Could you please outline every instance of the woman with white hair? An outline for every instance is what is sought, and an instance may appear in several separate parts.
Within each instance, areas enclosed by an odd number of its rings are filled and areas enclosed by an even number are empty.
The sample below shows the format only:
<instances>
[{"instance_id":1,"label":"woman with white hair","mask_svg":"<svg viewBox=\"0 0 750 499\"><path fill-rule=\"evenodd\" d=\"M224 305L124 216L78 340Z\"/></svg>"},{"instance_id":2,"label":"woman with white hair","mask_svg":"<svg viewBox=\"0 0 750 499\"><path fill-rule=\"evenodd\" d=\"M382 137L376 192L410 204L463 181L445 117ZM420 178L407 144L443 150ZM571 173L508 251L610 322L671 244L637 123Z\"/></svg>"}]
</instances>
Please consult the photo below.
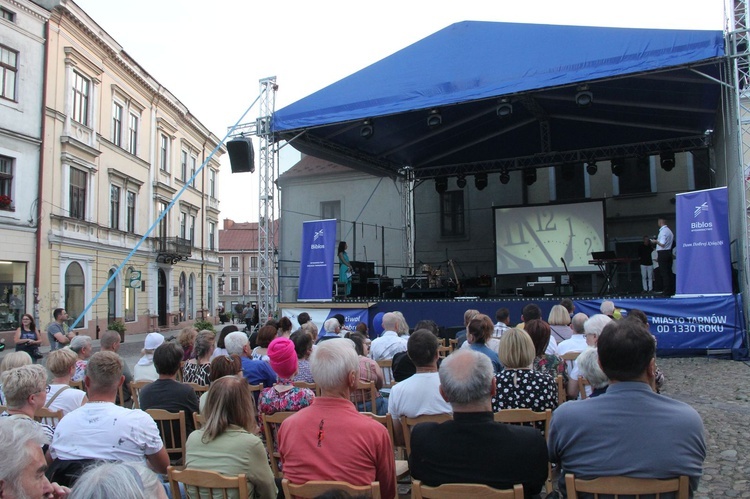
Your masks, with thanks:
<instances>
[{"instance_id":1,"label":"woman with white hair","mask_svg":"<svg viewBox=\"0 0 750 499\"><path fill-rule=\"evenodd\" d=\"M595 348L590 348L578 355L577 362L578 369L581 377L587 380L590 386L586 386L586 391L587 397L595 397L606 392L609 384L609 379L600 367L598 359L598 350Z\"/></svg>"},{"instance_id":2,"label":"woman with white hair","mask_svg":"<svg viewBox=\"0 0 750 499\"><path fill-rule=\"evenodd\" d=\"M599 336L606 325L613 321L611 318L602 314L595 314L584 322L584 329L587 346L596 348ZM577 398L579 394L578 378L580 374L577 360L572 363L570 370L570 377L567 389L568 398Z\"/></svg>"},{"instance_id":3,"label":"woman with white hair","mask_svg":"<svg viewBox=\"0 0 750 499\"><path fill-rule=\"evenodd\" d=\"M0 376L6 400L6 411L0 417L8 417L12 419L27 419L40 426L50 442L54 432L52 427L48 425L34 422L33 418L36 411L45 405L47 394L50 388L47 384L47 374L45 368L40 365L34 364L19 367L3 372Z\"/></svg>"},{"instance_id":4,"label":"woman with white hair","mask_svg":"<svg viewBox=\"0 0 750 499\"><path fill-rule=\"evenodd\" d=\"M135 499L166 499L165 486L159 480L156 474L143 464L136 462L102 462L87 469L76 482L68 499L95 499L104 498Z\"/></svg>"},{"instance_id":5,"label":"woman with white hair","mask_svg":"<svg viewBox=\"0 0 750 499\"><path fill-rule=\"evenodd\" d=\"M74 337L71 341L69 347L71 350L77 354L78 358L75 365L75 371L72 377L72 382L82 382L84 378L88 359L92 354L92 340L90 336L84 335L80 335Z\"/></svg>"}]
</instances>

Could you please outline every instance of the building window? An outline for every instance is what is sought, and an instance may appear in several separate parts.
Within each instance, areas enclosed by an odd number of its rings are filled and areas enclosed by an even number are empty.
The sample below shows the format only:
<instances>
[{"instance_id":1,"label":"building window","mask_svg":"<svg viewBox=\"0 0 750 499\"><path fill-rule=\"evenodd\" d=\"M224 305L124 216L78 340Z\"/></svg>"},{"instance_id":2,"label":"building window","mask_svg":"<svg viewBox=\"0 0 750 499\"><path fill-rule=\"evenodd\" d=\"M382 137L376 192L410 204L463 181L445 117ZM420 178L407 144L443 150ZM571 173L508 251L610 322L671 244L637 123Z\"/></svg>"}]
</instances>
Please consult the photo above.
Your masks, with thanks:
<instances>
[{"instance_id":1,"label":"building window","mask_svg":"<svg viewBox=\"0 0 750 499\"><path fill-rule=\"evenodd\" d=\"M110 227L114 229L120 229L119 219L120 221L120 192L121 190L119 186L111 185L110 208Z\"/></svg>"},{"instance_id":2,"label":"building window","mask_svg":"<svg viewBox=\"0 0 750 499\"><path fill-rule=\"evenodd\" d=\"M251 269L257 269L258 265L258 257L254 256L252 256L251 259Z\"/></svg>"},{"instance_id":3,"label":"building window","mask_svg":"<svg viewBox=\"0 0 750 499\"><path fill-rule=\"evenodd\" d=\"M232 256L231 259L231 268L234 269L238 269L239 267L239 258L235 256Z\"/></svg>"},{"instance_id":4,"label":"building window","mask_svg":"<svg viewBox=\"0 0 750 499\"><path fill-rule=\"evenodd\" d=\"M26 279L30 277L27 274L27 263L21 262L5 261L3 265L0 265L0 288L3 292L0 295L0 325L0 331L8 331L13 330L19 327L22 314L29 310L26 305Z\"/></svg>"},{"instance_id":5,"label":"building window","mask_svg":"<svg viewBox=\"0 0 750 499\"><path fill-rule=\"evenodd\" d=\"M136 288L133 288L128 285L125 288L124 316L125 321L131 322L136 320ZM132 267L129 268L129 273L133 272L135 269Z\"/></svg>"},{"instance_id":6,"label":"building window","mask_svg":"<svg viewBox=\"0 0 750 499\"><path fill-rule=\"evenodd\" d=\"M191 156L190 161L191 161L190 178L192 179L191 184L192 187L195 187L195 179L194 177L196 172L197 158L193 156Z\"/></svg>"},{"instance_id":7,"label":"building window","mask_svg":"<svg viewBox=\"0 0 750 499\"><path fill-rule=\"evenodd\" d=\"M89 126L89 103L90 81L74 70L73 75L73 81L72 98L73 102L72 113L72 119L85 126Z\"/></svg>"},{"instance_id":8,"label":"building window","mask_svg":"<svg viewBox=\"0 0 750 499\"><path fill-rule=\"evenodd\" d=\"M209 227L208 242L209 250L214 250L215 248L215 223L210 221L208 225Z\"/></svg>"},{"instance_id":9,"label":"building window","mask_svg":"<svg viewBox=\"0 0 750 499\"><path fill-rule=\"evenodd\" d=\"M183 182L185 182L187 178L187 162L188 154L184 149L181 153L181 172L180 177Z\"/></svg>"},{"instance_id":10,"label":"building window","mask_svg":"<svg viewBox=\"0 0 750 499\"><path fill-rule=\"evenodd\" d=\"M166 238L168 234L168 222L167 224L168 217L167 213L161 220L159 224L159 237L162 239ZM159 202L159 217L163 213L167 211L167 206L168 206L166 202Z\"/></svg>"},{"instance_id":11,"label":"building window","mask_svg":"<svg viewBox=\"0 0 750 499\"><path fill-rule=\"evenodd\" d=\"M209 275L207 278L207 304L206 304L209 315L210 315L216 311L213 305L214 298L213 281L213 277Z\"/></svg>"},{"instance_id":12,"label":"building window","mask_svg":"<svg viewBox=\"0 0 750 499\"><path fill-rule=\"evenodd\" d=\"M136 198L136 194L131 191L127 191L127 200L126 223L126 230L130 233L135 233L135 216Z\"/></svg>"},{"instance_id":13,"label":"building window","mask_svg":"<svg viewBox=\"0 0 750 499\"><path fill-rule=\"evenodd\" d=\"M131 113L129 120L129 146L128 150L131 154L136 155L138 146L138 137L139 119L136 115Z\"/></svg>"},{"instance_id":14,"label":"building window","mask_svg":"<svg viewBox=\"0 0 750 499\"><path fill-rule=\"evenodd\" d=\"M69 201L70 206L69 211L70 217L84 220L86 215L87 172L74 168L70 168L70 188L69 192L70 196Z\"/></svg>"},{"instance_id":15,"label":"building window","mask_svg":"<svg viewBox=\"0 0 750 499\"><path fill-rule=\"evenodd\" d=\"M15 101L17 93L16 84L18 68L18 52L14 51L7 47L0 45L0 82L2 85L0 88L0 97L10 100Z\"/></svg>"},{"instance_id":16,"label":"building window","mask_svg":"<svg viewBox=\"0 0 750 499\"><path fill-rule=\"evenodd\" d=\"M186 276L184 272L180 274L179 281L179 305L180 319L181 321L186 319L185 315L186 313Z\"/></svg>"},{"instance_id":17,"label":"building window","mask_svg":"<svg viewBox=\"0 0 750 499\"><path fill-rule=\"evenodd\" d=\"M73 262L66 269L64 281L64 290L65 300L64 305L70 317L67 325L70 325L80 316L84 309L85 301L85 279L83 269L79 263ZM84 321L80 320L77 325L79 327L85 327Z\"/></svg>"},{"instance_id":18,"label":"building window","mask_svg":"<svg viewBox=\"0 0 750 499\"><path fill-rule=\"evenodd\" d=\"M454 191L448 191L440 194L441 237L455 237L465 235L464 206L464 194L463 190L456 190Z\"/></svg>"},{"instance_id":19,"label":"building window","mask_svg":"<svg viewBox=\"0 0 750 499\"><path fill-rule=\"evenodd\" d=\"M219 262L219 266L223 271L224 267L224 258L223 256L218 258Z\"/></svg>"},{"instance_id":20,"label":"building window","mask_svg":"<svg viewBox=\"0 0 750 499\"><path fill-rule=\"evenodd\" d=\"M187 214L181 211L180 216L180 233L179 237L186 239L187 223Z\"/></svg>"},{"instance_id":21,"label":"building window","mask_svg":"<svg viewBox=\"0 0 750 499\"><path fill-rule=\"evenodd\" d=\"M191 215L190 218L190 223L188 237L191 243L191 246L195 247L195 229L196 217Z\"/></svg>"},{"instance_id":22,"label":"building window","mask_svg":"<svg viewBox=\"0 0 750 499\"><path fill-rule=\"evenodd\" d=\"M253 292L257 292L258 288L257 284L258 280L255 278L251 278L250 281L250 291Z\"/></svg>"},{"instance_id":23,"label":"building window","mask_svg":"<svg viewBox=\"0 0 750 499\"><path fill-rule=\"evenodd\" d=\"M8 196L12 198L13 171L14 163L14 159L6 156L0 156L0 195Z\"/></svg>"},{"instance_id":24,"label":"building window","mask_svg":"<svg viewBox=\"0 0 750 499\"><path fill-rule=\"evenodd\" d=\"M210 168L209 173L209 194L211 198L216 198L216 171Z\"/></svg>"},{"instance_id":25,"label":"building window","mask_svg":"<svg viewBox=\"0 0 750 499\"><path fill-rule=\"evenodd\" d=\"M188 319L191 320L195 318L195 275L191 273L190 277L188 281L188 305L187 309L188 315Z\"/></svg>"},{"instance_id":26,"label":"building window","mask_svg":"<svg viewBox=\"0 0 750 499\"><path fill-rule=\"evenodd\" d=\"M164 134L160 134L160 170L167 172L169 171L168 167L169 161L169 155L168 157L169 149L169 138Z\"/></svg>"},{"instance_id":27,"label":"building window","mask_svg":"<svg viewBox=\"0 0 750 499\"><path fill-rule=\"evenodd\" d=\"M15 23L16 18L16 14L13 12L7 9L0 7L0 17L10 22Z\"/></svg>"},{"instance_id":28,"label":"building window","mask_svg":"<svg viewBox=\"0 0 750 499\"><path fill-rule=\"evenodd\" d=\"M117 103L113 103L112 130L112 142L117 146L122 147L122 142L123 107Z\"/></svg>"},{"instance_id":29,"label":"building window","mask_svg":"<svg viewBox=\"0 0 750 499\"><path fill-rule=\"evenodd\" d=\"M230 290L233 292L238 292L239 290L239 279L236 277L231 277L230 282Z\"/></svg>"}]
</instances>

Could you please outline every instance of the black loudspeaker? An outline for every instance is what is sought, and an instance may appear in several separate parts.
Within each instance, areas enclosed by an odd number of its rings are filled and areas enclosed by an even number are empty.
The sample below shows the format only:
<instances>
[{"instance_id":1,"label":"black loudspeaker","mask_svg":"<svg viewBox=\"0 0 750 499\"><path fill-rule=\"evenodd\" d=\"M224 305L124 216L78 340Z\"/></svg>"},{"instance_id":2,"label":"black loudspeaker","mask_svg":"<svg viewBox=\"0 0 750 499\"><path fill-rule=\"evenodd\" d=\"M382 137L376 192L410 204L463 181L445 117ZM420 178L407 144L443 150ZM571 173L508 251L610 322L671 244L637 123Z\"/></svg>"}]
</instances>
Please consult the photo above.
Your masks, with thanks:
<instances>
[{"instance_id":1,"label":"black loudspeaker","mask_svg":"<svg viewBox=\"0 0 750 499\"><path fill-rule=\"evenodd\" d=\"M241 137L228 141L226 144L229 156L232 173L240 173L249 172L251 173L255 171L254 158L254 150L251 138Z\"/></svg>"}]
</instances>

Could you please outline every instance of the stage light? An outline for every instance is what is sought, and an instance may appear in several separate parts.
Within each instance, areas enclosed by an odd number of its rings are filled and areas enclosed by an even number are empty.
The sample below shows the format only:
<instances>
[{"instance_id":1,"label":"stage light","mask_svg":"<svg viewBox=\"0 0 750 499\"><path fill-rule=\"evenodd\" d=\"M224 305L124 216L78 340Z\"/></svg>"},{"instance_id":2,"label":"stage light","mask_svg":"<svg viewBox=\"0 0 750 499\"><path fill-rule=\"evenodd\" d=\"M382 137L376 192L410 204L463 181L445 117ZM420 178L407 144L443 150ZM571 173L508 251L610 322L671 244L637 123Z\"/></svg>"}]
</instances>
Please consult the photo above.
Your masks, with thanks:
<instances>
[{"instance_id":1,"label":"stage light","mask_svg":"<svg viewBox=\"0 0 750 499\"><path fill-rule=\"evenodd\" d=\"M457 183L458 188L462 189L466 186L467 182L464 174L459 174L457 178L456 185Z\"/></svg>"},{"instance_id":2,"label":"stage light","mask_svg":"<svg viewBox=\"0 0 750 499\"><path fill-rule=\"evenodd\" d=\"M371 138L374 134L374 127L371 119L365 119L360 130L360 136L365 139Z\"/></svg>"},{"instance_id":3,"label":"stage light","mask_svg":"<svg viewBox=\"0 0 750 499\"><path fill-rule=\"evenodd\" d=\"M428 127L433 128L440 126L442 123L442 117L438 109L431 109L427 118L427 123Z\"/></svg>"},{"instance_id":4,"label":"stage light","mask_svg":"<svg viewBox=\"0 0 750 499\"><path fill-rule=\"evenodd\" d=\"M587 162L586 166L586 170L589 175L592 176L596 174L598 169L596 162L592 160L592 161Z\"/></svg>"},{"instance_id":5,"label":"stage light","mask_svg":"<svg viewBox=\"0 0 750 499\"><path fill-rule=\"evenodd\" d=\"M622 158L614 158L610 160L612 174L619 177L622 173L623 173L624 169L622 162L623 162Z\"/></svg>"},{"instance_id":6,"label":"stage light","mask_svg":"<svg viewBox=\"0 0 750 499\"><path fill-rule=\"evenodd\" d=\"M509 183L510 181L510 177L509 173L507 169L503 169L500 174L500 182L505 185Z\"/></svg>"},{"instance_id":7,"label":"stage light","mask_svg":"<svg viewBox=\"0 0 750 499\"><path fill-rule=\"evenodd\" d=\"M446 177L437 177L439 178L435 178L435 190L440 194L444 193L447 191L448 181Z\"/></svg>"},{"instance_id":8,"label":"stage light","mask_svg":"<svg viewBox=\"0 0 750 499\"><path fill-rule=\"evenodd\" d=\"M672 151L665 151L660 154L660 163L662 169L668 172L672 170L675 166L675 153Z\"/></svg>"},{"instance_id":9,"label":"stage light","mask_svg":"<svg viewBox=\"0 0 750 499\"><path fill-rule=\"evenodd\" d=\"M488 185L488 178L487 173L482 172L475 174L474 180L476 189L481 191L482 190Z\"/></svg>"},{"instance_id":10,"label":"stage light","mask_svg":"<svg viewBox=\"0 0 750 499\"><path fill-rule=\"evenodd\" d=\"M496 113L498 117L503 118L509 116L513 113L513 107L507 98L502 98L499 105L496 109Z\"/></svg>"},{"instance_id":11,"label":"stage light","mask_svg":"<svg viewBox=\"0 0 750 499\"><path fill-rule=\"evenodd\" d=\"M537 178L537 174L536 169L528 169L526 170L525 170L523 175L524 179L524 183L528 186L532 185L536 182Z\"/></svg>"},{"instance_id":12,"label":"stage light","mask_svg":"<svg viewBox=\"0 0 750 499\"><path fill-rule=\"evenodd\" d=\"M576 104L580 107L587 107L591 105L593 101L593 94L589 89L587 85L582 85L578 87L575 99Z\"/></svg>"}]
</instances>

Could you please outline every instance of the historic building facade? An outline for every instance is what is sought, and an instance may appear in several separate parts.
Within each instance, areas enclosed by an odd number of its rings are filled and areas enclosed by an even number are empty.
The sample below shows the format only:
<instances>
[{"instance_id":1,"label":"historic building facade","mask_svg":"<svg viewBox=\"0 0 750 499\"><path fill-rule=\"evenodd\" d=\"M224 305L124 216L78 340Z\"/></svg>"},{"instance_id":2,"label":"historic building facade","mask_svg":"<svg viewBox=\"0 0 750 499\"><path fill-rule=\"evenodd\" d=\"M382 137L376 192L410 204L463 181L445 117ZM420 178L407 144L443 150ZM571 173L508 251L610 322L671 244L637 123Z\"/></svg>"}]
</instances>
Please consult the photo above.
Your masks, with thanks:
<instances>
[{"instance_id":1,"label":"historic building facade","mask_svg":"<svg viewBox=\"0 0 750 499\"><path fill-rule=\"evenodd\" d=\"M38 1L50 10L44 144L43 148L41 269L46 273L39 286L39 315L42 325L47 324L55 307L65 307L75 328L94 336L99 328L102 332L112 320L122 320L131 334L166 328L177 328L214 313L217 299L219 202L217 193L220 155L226 151L223 146L209 159L220 140L195 118L183 104L125 52L123 48L74 3L63 0ZM208 159L207 165L198 173L198 169Z\"/></svg>"},{"instance_id":2,"label":"historic building facade","mask_svg":"<svg viewBox=\"0 0 750 499\"><path fill-rule=\"evenodd\" d=\"M36 255L37 240L40 157L42 129L45 24L49 15L46 10L26 0L0 0L0 241L0 331L12 331L17 329L22 313L33 313L34 290L38 283Z\"/></svg>"}]
</instances>

